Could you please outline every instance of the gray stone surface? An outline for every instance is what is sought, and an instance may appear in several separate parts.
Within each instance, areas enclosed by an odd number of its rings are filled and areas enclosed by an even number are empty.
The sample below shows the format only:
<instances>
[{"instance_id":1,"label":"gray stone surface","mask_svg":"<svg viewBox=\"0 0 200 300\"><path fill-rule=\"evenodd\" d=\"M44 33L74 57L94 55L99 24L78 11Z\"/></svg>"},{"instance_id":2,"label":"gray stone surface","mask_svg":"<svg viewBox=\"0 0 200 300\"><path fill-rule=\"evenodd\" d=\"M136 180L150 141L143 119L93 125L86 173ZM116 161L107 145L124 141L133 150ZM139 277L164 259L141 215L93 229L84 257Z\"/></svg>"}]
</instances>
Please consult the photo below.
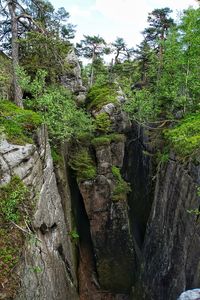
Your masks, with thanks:
<instances>
[{"instance_id":1,"label":"gray stone surface","mask_svg":"<svg viewBox=\"0 0 200 300\"><path fill-rule=\"evenodd\" d=\"M185 292L183 292L177 300L199 300L200 298L200 289L196 289L192 290L189 290Z\"/></svg>"},{"instance_id":2,"label":"gray stone surface","mask_svg":"<svg viewBox=\"0 0 200 300\"><path fill-rule=\"evenodd\" d=\"M128 211L128 207L125 194L123 199L116 201L112 201L112 193L115 187L115 181L111 169L113 165L122 166L124 157L124 142L117 143L113 142L111 145L96 147L97 168L98 172L97 178L92 181L79 182L79 186L83 199L85 207L90 224L90 229L99 283L101 289L104 289L113 293L127 293L131 287L134 268L134 256L133 243L130 230Z\"/></svg>"},{"instance_id":3,"label":"gray stone surface","mask_svg":"<svg viewBox=\"0 0 200 300\"><path fill-rule=\"evenodd\" d=\"M152 300L156 299L165 300L172 300L177 299L181 292L188 288L194 288L200 286L200 225L198 215L188 213L188 210L194 210L199 208L199 198L197 194L197 190L199 179L198 175L200 167L192 165L184 167L176 161L170 160L169 162L161 166L157 175L157 179L154 198L150 217L148 223L143 248L143 259L140 277L138 278L139 286L138 298L133 299L139 299Z\"/></svg>"},{"instance_id":4,"label":"gray stone surface","mask_svg":"<svg viewBox=\"0 0 200 300\"><path fill-rule=\"evenodd\" d=\"M77 99L78 103L83 103L85 100L85 96L86 90L82 83L81 72L81 70L79 62L74 50L75 49L71 49L66 58L66 62L69 66L69 68L64 75L61 76L61 83L67 88L77 95Z\"/></svg>"},{"instance_id":5,"label":"gray stone surface","mask_svg":"<svg viewBox=\"0 0 200 300\"><path fill-rule=\"evenodd\" d=\"M71 243L69 233L69 229L66 224L64 213L56 181L50 149L47 139L46 132L44 129L40 131L38 138L38 147L28 144L23 146L13 145L3 140L0 145L0 164L1 184L8 183L12 175L18 175L31 190L32 200L36 205L35 211L32 222L33 231L27 239L20 265L18 270L18 274L21 279L21 287L16 298L16 300L73 300L78 299L77 290L77 283Z\"/></svg>"}]
</instances>

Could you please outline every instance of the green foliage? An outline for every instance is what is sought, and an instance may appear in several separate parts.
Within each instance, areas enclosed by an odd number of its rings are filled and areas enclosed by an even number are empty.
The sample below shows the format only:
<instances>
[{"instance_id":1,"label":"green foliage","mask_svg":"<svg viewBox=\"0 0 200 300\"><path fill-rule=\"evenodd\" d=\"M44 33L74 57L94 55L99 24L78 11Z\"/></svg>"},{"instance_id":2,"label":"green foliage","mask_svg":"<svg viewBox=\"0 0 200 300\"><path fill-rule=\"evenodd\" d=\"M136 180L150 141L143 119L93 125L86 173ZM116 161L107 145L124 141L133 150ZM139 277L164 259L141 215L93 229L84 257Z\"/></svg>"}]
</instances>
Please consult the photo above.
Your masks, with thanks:
<instances>
[{"instance_id":1,"label":"green foliage","mask_svg":"<svg viewBox=\"0 0 200 300\"><path fill-rule=\"evenodd\" d=\"M169 160L169 153L164 151L162 152L159 151L157 154L157 162L159 163L163 163L163 164L168 162Z\"/></svg>"},{"instance_id":2,"label":"green foliage","mask_svg":"<svg viewBox=\"0 0 200 300\"><path fill-rule=\"evenodd\" d=\"M34 266L32 269L33 272L38 274L42 273L42 268L39 266Z\"/></svg>"},{"instance_id":3,"label":"green foliage","mask_svg":"<svg viewBox=\"0 0 200 300\"><path fill-rule=\"evenodd\" d=\"M105 105L109 103L113 103L117 104L117 100L116 98L117 94L116 90L116 86L114 84L109 86L108 85L104 85L102 86L95 85L88 91L87 98L87 107L89 110L94 109L101 109L103 105Z\"/></svg>"},{"instance_id":4,"label":"green foliage","mask_svg":"<svg viewBox=\"0 0 200 300\"><path fill-rule=\"evenodd\" d=\"M190 115L186 117L177 125L173 128L168 129L164 131L164 135L167 140L173 148L178 155L182 158L192 157L195 158L199 155L200 145L200 114L193 114L195 115Z\"/></svg>"},{"instance_id":5,"label":"green foliage","mask_svg":"<svg viewBox=\"0 0 200 300\"><path fill-rule=\"evenodd\" d=\"M200 213L199 209L196 209L192 210L188 210L186 211L190 214L196 215L194 216L199 216L200 214Z\"/></svg>"},{"instance_id":6,"label":"green foliage","mask_svg":"<svg viewBox=\"0 0 200 300\"><path fill-rule=\"evenodd\" d=\"M95 178L96 176L96 167L87 149L83 148L79 150L70 158L69 164L73 170L75 170L77 175L77 179L78 181L91 180Z\"/></svg>"},{"instance_id":7,"label":"green foliage","mask_svg":"<svg viewBox=\"0 0 200 300\"><path fill-rule=\"evenodd\" d=\"M128 114L131 120L135 120L141 122L145 120L146 121L150 121L155 119L159 111L157 106L155 102L154 96L146 89L136 91L128 101L124 104L123 108Z\"/></svg>"},{"instance_id":8,"label":"green foliage","mask_svg":"<svg viewBox=\"0 0 200 300\"><path fill-rule=\"evenodd\" d=\"M79 235L76 230L73 230L69 232L70 237L74 240L75 240L79 239Z\"/></svg>"},{"instance_id":9,"label":"green foliage","mask_svg":"<svg viewBox=\"0 0 200 300\"><path fill-rule=\"evenodd\" d=\"M40 115L30 110L25 110L18 107L14 104L10 102L5 100L1 100L0 103L0 125L4 128L4 132L8 141L9 141L13 143L20 144L31 143L32 141L31 136L42 123L42 120Z\"/></svg>"},{"instance_id":10,"label":"green foliage","mask_svg":"<svg viewBox=\"0 0 200 300\"><path fill-rule=\"evenodd\" d=\"M32 77L36 74L38 69L41 69L47 72L47 79L48 83L53 84L57 83L59 81L59 77L67 71L68 67L67 60L66 62L66 57L72 46L67 42L62 40L58 37L54 38L50 35L48 35L38 32L30 31L26 36L26 38L20 40L20 47L22 52L21 59L21 64L28 73Z\"/></svg>"},{"instance_id":11,"label":"green foliage","mask_svg":"<svg viewBox=\"0 0 200 300\"><path fill-rule=\"evenodd\" d=\"M200 197L200 186L198 187L197 188L197 196Z\"/></svg>"},{"instance_id":12,"label":"green foliage","mask_svg":"<svg viewBox=\"0 0 200 300\"><path fill-rule=\"evenodd\" d=\"M11 72L11 61L4 54L0 52L0 98L6 99L9 98L11 86L12 77Z\"/></svg>"},{"instance_id":13,"label":"green foliage","mask_svg":"<svg viewBox=\"0 0 200 300\"><path fill-rule=\"evenodd\" d=\"M41 69L37 70L36 74L34 79L31 79L31 76L28 75L27 71L25 71L25 69L21 67L17 67L16 71L18 78L19 83L21 87L24 91L28 92L33 96L31 97L37 98L43 94L45 90L46 82L47 71Z\"/></svg>"},{"instance_id":14,"label":"green foliage","mask_svg":"<svg viewBox=\"0 0 200 300\"><path fill-rule=\"evenodd\" d=\"M84 110L80 108L78 109L75 102L72 97L71 93L63 87L55 86L47 88L43 94L39 97L32 100L27 101L27 105L36 110L41 112L43 118L43 122L48 126L49 135L50 139L54 139L56 140L63 141L67 139L73 138L77 139L79 135L82 135L90 133L94 130L93 122L91 118Z\"/></svg>"},{"instance_id":15,"label":"green foliage","mask_svg":"<svg viewBox=\"0 0 200 300\"><path fill-rule=\"evenodd\" d=\"M109 132L111 127L111 122L109 117L107 113L101 113L96 116L95 121L96 130L101 133L105 133L104 134Z\"/></svg>"},{"instance_id":16,"label":"green foliage","mask_svg":"<svg viewBox=\"0 0 200 300\"><path fill-rule=\"evenodd\" d=\"M20 233L14 228L12 228L12 231L8 229L7 225L4 229L1 222L0 237L0 271L1 269L0 276L0 281L2 284L6 283L7 290L8 294L17 288L17 280L14 275L12 271L16 264L18 263L20 257L21 249L22 237ZM12 273L12 277L11 275L10 277L11 271Z\"/></svg>"},{"instance_id":17,"label":"green foliage","mask_svg":"<svg viewBox=\"0 0 200 300\"><path fill-rule=\"evenodd\" d=\"M51 149L51 155L54 163L57 164L61 164L63 163L63 159L57 148L52 146Z\"/></svg>"},{"instance_id":18,"label":"green foliage","mask_svg":"<svg viewBox=\"0 0 200 300\"><path fill-rule=\"evenodd\" d=\"M123 180L122 175L121 177L120 169L117 167L116 166L112 166L112 173L114 177L115 181L115 187L112 194L112 199L113 201L117 201L126 199L126 195L131 191L130 184Z\"/></svg>"},{"instance_id":19,"label":"green foliage","mask_svg":"<svg viewBox=\"0 0 200 300\"><path fill-rule=\"evenodd\" d=\"M114 134L104 135L97 137L93 138L91 142L93 146L97 146L95 147L107 145L111 143L112 142L124 142L125 138L126 137L122 134L112 133Z\"/></svg>"},{"instance_id":20,"label":"green foliage","mask_svg":"<svg viewBox=\"0 0 200 300\"><path fill-rule=\"evenodd\" d=\"M148 14L148 18L147 20L149 24L149 27L145 28L143 32L147 41L151 43L155 47L159 40L165 39L168 31L171 26L173 26L174 22L172 18L169 16L172 12L171 8L166 7L164 8L159 9L155 9L150 13Z\"/></svg>"},{"instance_id":21,"label":"green foliage","mask_svg":"<svg viewBox=\"0 0 200 300\"><path fill-rule=\"evenodd\" d=\"M21 217L20 210L20 205L25 201L26 201L29 194L29 192L27 188L20 179L19 177L15 176L13 176L8 184L5 185L0 187L0 206L3 216L3 218L7 221L12 221L17 223L19 222Z\"/></svg>"}]
</instances>

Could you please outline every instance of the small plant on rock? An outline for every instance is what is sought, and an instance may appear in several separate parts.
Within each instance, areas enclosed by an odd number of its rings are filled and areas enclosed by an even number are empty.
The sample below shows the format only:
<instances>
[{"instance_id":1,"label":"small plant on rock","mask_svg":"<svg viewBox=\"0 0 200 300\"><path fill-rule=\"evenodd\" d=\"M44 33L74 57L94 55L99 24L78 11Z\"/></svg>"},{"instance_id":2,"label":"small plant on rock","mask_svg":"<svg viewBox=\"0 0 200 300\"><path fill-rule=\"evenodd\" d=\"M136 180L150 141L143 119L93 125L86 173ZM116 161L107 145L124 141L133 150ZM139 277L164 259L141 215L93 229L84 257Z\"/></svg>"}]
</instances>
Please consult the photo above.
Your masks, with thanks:
<instances>
[{"instance_id":1,"label":"small plant on rock","mask_svg":"<svg viewBox=\"0 0 200 300\"><path fill-rule=\"evenodd\" d=\"M117 201L126 199L126 195L131 191L130 184L125 181L124 180L121 175L120 170L118 167L114 166L112 168L112 173L114 177L115 181L115 187L112 194L112 199L113 201Z\"/></svg>"},{"instance_id":2,"label":"small plant on rock","mask_svg":"<svg viewBox=\"0 0 200 300\"><path fill-rule=\"evenodd\" d=\"M0 188L0 207L5 221L12 221L17 223L20 221L21 215L20 211L20 207L25 200L27 199L29 192L27 188L23 183L19 177L15 176L13 176L8 184L5 185Z\"/></svg>"},{"instance_id":3,"label":"small plant on rock","mask_svg":"<svg viewBox=\"0 0 200 300\"><path fill-rule=\"evenodd\" d=\"M103 112L105 113L101 113L96 116L95 123L97 132L105 134L109 132L111 128L111 122L109 117L107 113Z\"/></svg>"},{"instance_id":4,"label":"small plant on rock","mask_svg":"<svg viewBox=\"0 0 200 300\"><path fill-rule=\"evenodd\" d=\"M82 148L72 156L69 162L69 164L73 170L75 170L77 175L77 179L78 181L91 180L95 178L96 176L96 167L91 157L86 148Z\"/></svg>"}]
</instances>

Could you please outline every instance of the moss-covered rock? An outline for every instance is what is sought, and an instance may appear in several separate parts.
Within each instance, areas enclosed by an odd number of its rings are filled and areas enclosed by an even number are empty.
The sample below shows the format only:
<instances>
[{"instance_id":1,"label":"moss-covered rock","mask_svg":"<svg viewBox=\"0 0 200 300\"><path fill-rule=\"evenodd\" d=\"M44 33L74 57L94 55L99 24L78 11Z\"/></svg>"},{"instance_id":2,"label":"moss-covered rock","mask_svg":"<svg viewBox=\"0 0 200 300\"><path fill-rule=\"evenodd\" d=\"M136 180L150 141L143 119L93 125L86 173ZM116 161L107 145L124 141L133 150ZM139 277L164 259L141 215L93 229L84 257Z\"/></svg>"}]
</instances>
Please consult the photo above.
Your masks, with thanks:
<instances>
[{"instance_id":1,"label":"moss-covered rock","mask_svg":"<svg viewBox=\"0 0 200 300\"><path fill-rule=\"evenodd\" d=\"M26 226L24 220L29 223L29 218L31 214L33 208L30 200L29 190L17 176L13 176L8 184L4 185L0 187L0 212L1 210L0 219L0 270L1 268L0 277L0 281L4 286L4 292L9 299L13 298L17 290L19 282L19 278L13 270L18 262L20 257L25 239L24 231L23 233L19 228Z\"/></svg>"},{"instance_id":2,"label":"moss-covered rock","mask_svg":"<svg viewBox=\"0 0 200 300\"><path fill-rule=\"evenodd\" d=\"M100 113L96 116L95 121L95 126L97 131L101 133L105 133L104 134L109 132L111 128L111 122L109 117L107 113L103 112L104 113Z\"/></svg>"},{"instance_id":3,"label":"moss-covered rock","mask_svg":"<svg viewBox=\"0 0 200 300\"><path fill-rule=\"evenodd\" d=\"M13 176L8 184L4 185L0 187L0 206L2 214L3 219L6 221L12 221L18 223L22 217L23 213L23 209L22 207L25 201L27 200L29 192L27 188L23 183L19 177L15 176Z\"/></svg>"},{"instance_id":4,"label":"moss-covered rock","mask_svg":"<svg viewBox=\"0 0 200 300\"><path fill-rule=\"evenodd\" d=\"M97 110L101 109L102 106L107 104L109 103L113 103L117 104L117 89L115 85L113 84L111 85L102 85L104 86L95 85L89 90L87 96L86 101L87 107L89 110L93 109L97 109Z\"/></svg>"},{"instance_id":5,"label":"moss-covered rock","mask_svg":"<svg viewBox=\"0 0 200 300\"><path fill-rule=\"evenodd\" d=\"M95 178L97 173L95 164L92 159L87 149L85 148L83 148L79 150L73 155L72 156L69 162L69 164L74 171L75 169L75 171L77 175L77 179L78 181L91 180Z\"/></svg>"},{"instance_id":6,"label":"moss-covered rock","mask_svg":"<svg viewBox=\"0 0 200 300\"><path fill-rule=\"evenodd\" d=\"M40 115L30 110L21 109L11 102L6 100L0 100L0 125L1 131L5 134L8 141L17 144L21 144L21 145L32 142L32 135L38 127L42 124L42 120Z\"/></svg>"},{"instance_id":7,"label":"moss-covered rock","mask_svg":"<svg viewBox=\"0 0 200 300\"><path fill-rule=\"evenodd\" d=\"M109 144L113 142L124 142L125 140L125 135L123 134L114 133L112 134L106 135L102 135L98 137L93 138L91 142L93 146L97 147L100 146L104 146Z\"/></svg>"},{"instance_id":8,"label":"moss-covered rock","mask_svg":"<svg viewBox=\"0 0 200 300\"><path fill-rule=\"evenodd\" d=\"M125 181L124 180L121 175L120 170L118 167L114 166L112 168L112 173L114 177L115 181L115 187L112 194L112 199L113 201L117 201L126 199L126 195L130 192L131 192L130 184Z\"/></svg>"},{"instance_id":9,"label":"moss-covered rock","mask_svg":"<svg viewBox=\"0 0 200 300\"><path fill-rule=\"evenodd\" d=\"M198 113L199 114L194 114L187 117L180 121L180 123L173 128L168 129L164 131L164 135L167 140L175 151L180 157L181 158L193 157L194 158L198 157L200 154L200 114Z\"/></svg>"}]
</instances>

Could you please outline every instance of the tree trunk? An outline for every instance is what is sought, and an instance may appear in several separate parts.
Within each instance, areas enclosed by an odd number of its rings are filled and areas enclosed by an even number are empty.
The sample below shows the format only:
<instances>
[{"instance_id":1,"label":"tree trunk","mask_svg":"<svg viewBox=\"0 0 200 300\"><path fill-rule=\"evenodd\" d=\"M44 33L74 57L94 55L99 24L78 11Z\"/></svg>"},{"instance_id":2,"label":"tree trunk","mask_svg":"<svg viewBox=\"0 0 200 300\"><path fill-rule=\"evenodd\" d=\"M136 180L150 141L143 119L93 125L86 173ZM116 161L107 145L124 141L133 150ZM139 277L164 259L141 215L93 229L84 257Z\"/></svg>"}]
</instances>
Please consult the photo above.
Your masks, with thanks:
<instances>
[{"instance_id":1,"label":"tree trunk","mask_svg":"<svg viewBox=\"0 0 200 300\"><path fill-rule=\"evenodd\" d=\"M13 77L13 87L14 97L14 101L16 105L23 108L22 95L22 91L18 82L18 78L16 70L19 65L19 54L18 35L18 24L17 17L15 13L16 7L16 5L14 1L10 0L9 2L8 0L8 6L11 19L11 23L12 43L12 57Z\"/></svg>"},{"instance_id":2,"label":"tree trunk","mask_svg":"<svg viewBox=\"0 0 200 300\"><path fill-rule=\"evenodd\" d=\"M93 87L92 86L94 82L94 62L96 58L95 49L94 47L93 52L92 58L91 69L90 80L89 87Z\"/></svg>"}]
</instances>

